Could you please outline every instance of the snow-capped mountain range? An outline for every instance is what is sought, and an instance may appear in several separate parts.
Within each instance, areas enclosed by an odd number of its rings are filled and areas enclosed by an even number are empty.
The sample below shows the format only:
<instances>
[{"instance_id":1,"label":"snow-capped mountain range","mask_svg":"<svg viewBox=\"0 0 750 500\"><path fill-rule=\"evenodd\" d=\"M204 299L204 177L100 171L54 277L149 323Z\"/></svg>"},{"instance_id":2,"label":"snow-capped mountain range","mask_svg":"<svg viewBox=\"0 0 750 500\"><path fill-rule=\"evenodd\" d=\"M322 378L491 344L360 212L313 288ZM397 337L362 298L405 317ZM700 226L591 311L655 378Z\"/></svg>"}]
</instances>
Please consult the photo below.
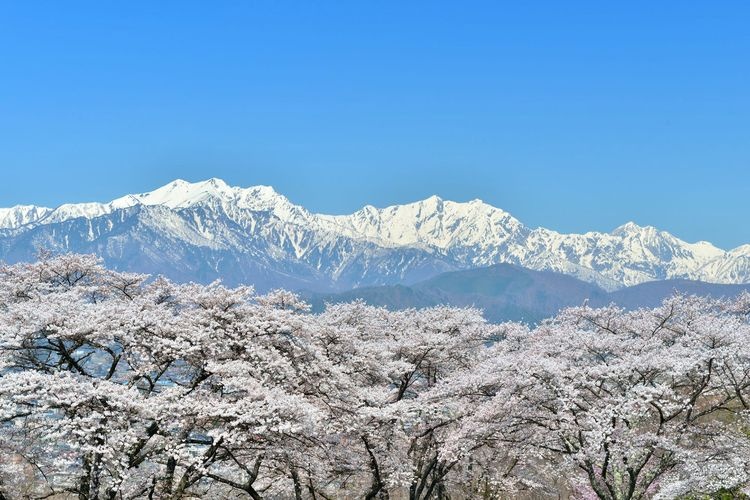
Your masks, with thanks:
<instances>
[{"instance_id":1,"label":"snow-capped mountain range","mask_svg":"<svg viewBox=\"0 0 750 500\"><path fill-rule=\"evenodd\" d=\"M435 196L418 202L384 208L367 206L350 215L327 215L312 213L267 186L233 187L218 179L194 183L178 180L148 193L127 195L107 203L66 204L54 209L27 205L0 209L0 259L9 262L33 259L39 249L99 253L109 265L121 269L164 274L178 280L208 281L219 278L230 284L250 283L261 289L276 287L341 290L358 286L415 282L445 271L473 268L506 262L537 270L550 270L572 275L610 290L653 280L683 278L719 283L750 283L750 244L726 251L707 242L687 243L666 232L629 222L608 233L563 234L544 228L528 228L509 213L478 200L462 203L445 200Z\"/></svg>"}]
</instances>

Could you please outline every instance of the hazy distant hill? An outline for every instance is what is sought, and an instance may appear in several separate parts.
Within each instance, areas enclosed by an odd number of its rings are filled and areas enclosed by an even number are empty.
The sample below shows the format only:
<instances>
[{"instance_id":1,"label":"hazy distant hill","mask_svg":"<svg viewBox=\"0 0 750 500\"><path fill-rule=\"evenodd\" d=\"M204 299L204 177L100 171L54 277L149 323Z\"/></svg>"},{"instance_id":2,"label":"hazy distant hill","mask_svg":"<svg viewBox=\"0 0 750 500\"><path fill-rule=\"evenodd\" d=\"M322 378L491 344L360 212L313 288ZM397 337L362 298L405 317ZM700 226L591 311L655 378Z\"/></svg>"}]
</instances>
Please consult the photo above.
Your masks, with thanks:
<instances>
[{"instance_id":1,"label":"hazy distant hill","mask_svg":"<svg viewBox=\"0 0 750 500\"><path fill-rule=\"evenodd\" d=\"M610 300L625 308L632 309L640 307L653 307L661 303L664 298L676 292L690 295L709 296L716 298L725 298L734 297L745 291L750 291L750 285L718 284L687 280L664 280L639 284L609 293Z\"/></svg>"},{"instance_id":2,"label":"hazy distant hill","mask_svg":"<svg viewBox=\"0 0 750 500\"><path fill-rule=\"evenodd\" d=\"M532 323L553 315L564 307L580 305L587 301L591 306L600 306L614 303L626 308L651 307L657 305L665 298L676 292L715 297L733 297L744 291L750 291L750 285L726 285L684 280L668 280L645 283L609 293L597 286L563 274L546 271L536 271L509 264L499 264L490 267L445 273L411 286L385 286L360 288L337 294L317 294L308 292L303 295L312 303L314 310L322 310L326 302L335 303L361 299L370 304L396 309L446 304L461 306L473 305L484 310L489 321L523 320Z\"/></svg>"}]
</instances>

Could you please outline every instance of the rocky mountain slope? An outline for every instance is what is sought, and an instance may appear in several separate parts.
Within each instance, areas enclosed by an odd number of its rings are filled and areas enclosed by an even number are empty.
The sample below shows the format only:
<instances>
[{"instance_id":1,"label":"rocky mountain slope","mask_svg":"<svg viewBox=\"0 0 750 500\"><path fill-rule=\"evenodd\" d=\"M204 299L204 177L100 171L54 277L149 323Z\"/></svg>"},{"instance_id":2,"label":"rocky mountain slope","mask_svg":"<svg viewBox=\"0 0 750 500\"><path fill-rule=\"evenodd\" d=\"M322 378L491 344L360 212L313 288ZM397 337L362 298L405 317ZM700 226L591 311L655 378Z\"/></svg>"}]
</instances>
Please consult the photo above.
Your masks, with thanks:
<instances>
[{"instance_id":1,"label":"rocky mountain slope","mask_svg":"<svg viewBox=\"0 0 750 500\"><path fill-rule=\"evenodd\" d=\"M416 283L443 272L506 263L567 274L610 290L649 281L679 278L719 283L750 283L750 244L726 252L706 242L687 243L666 232L628 222L609 233L562 234L548 229L527 227L505 211L478 200L458 204L435 196L419 202L379 209L369 205L350 215L324 215L312 213L266 186L232 187L217 178L195 183L178 180L149 193L127 195L107 203L66 204L56 208L19 206L0 210L0 259L10 262L32 259L38 249L97 253L115 268L161 273L180 280L208 281L219 278L231 284L253 283L260 289L283 287L334 291L363 286Z\"/></svg>"}]
</instances>

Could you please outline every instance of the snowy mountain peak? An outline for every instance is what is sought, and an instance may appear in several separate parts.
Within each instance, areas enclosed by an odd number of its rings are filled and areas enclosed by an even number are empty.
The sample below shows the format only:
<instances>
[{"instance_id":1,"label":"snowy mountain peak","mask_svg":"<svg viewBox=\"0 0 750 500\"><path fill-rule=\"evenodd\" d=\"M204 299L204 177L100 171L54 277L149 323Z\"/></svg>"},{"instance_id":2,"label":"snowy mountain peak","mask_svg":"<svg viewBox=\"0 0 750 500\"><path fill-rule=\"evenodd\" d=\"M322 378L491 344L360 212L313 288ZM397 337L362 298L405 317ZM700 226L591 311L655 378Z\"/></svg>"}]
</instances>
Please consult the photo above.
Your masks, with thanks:
<instances>
[{"instance_id":1,"label":"snowy mountain peak","mask_svg":"<svg viewBox=\"0 0 750 500\"><path fill-rule=\"evenodd\" d=\"M750 283L750 244L727 252L707 242L687 243L665 231L629 222L607 233L564 234L542 228L530 229L507 212L478 199L465 202L448 201L436 195L410 203L379 208L368 205L350 215L325 215L312 213L281 195L270 186L234 187L217 178L194 182L178 179L147 193L125 195L108 203L65 204L53 209L26 205L0 210L0 260L12 254L33 256L37 244L58 250L108 252L127 263L124 248L135 249L145 241L154 246L139 250L129 259L157 258L168 246L172 253L167 262L180 274L206 268L202 260L188 265L180 260L204 252L231 252L211 257L217 266L259 266L286 279L325 280L353 285L393 283L412 275L424 278L439 270L462 269L508 262L539 270L551 270L570 274L610 289L656 279L683 278L725 283ZM29 245L27 250L18 250L18 245ZM126 210L139 205L145 210ZM216 277L224 277L216 267Z\"/></svg>"},{"instance_id":2,"label":"snowy mountain peak","mask_svg":"<svg viewBox=\"0 0 750 500\"><path fill-rule=\"evenodd\" d=\"M127 195L108 204L115 208L123 208L135 205L161 205L173 209L180 209L211 201L216 201L226 204L233 204L239 207L254 210L268 210L281 206L292 205L286 198L275 191L272 187L260 185L247 188L242 188L230 186L223 180L215 178L192 183L184 180L178 179L150 192Z\"/></svg>"},{"instance_id":3,"label":"snowy mountain peak","mask_svg":"<svg viewBox=\"0 0 750 500\"><path fill-rule=\"evenodd\" d=\"M54 210L50 208L32 205L19 205L9 208L0 208L0 229L14 229L27 224L35 222L43 218Z\"/></svg>"},{"instance_id":4,"label":"snowy mountain peak","mask_svg":"<svg viewBox=\"0 0 750 500\"><path fill-rule=\"evenodd\" d=\"M655 227L651 226L641 226L631 220L619 226L613 230L610 234L618 236L627 236L647 234L653 234L659 231Z\"/></svg>"},{"instance_id":5,"label":"snowy mountain peak","mask_svg":"<svg viewBox=\"0 0 750 500\"><path fill-rule=\"evenodd\" d=\"M193 183L180 179L174 181L151 192L127 196L114 201L113 204L124 204L130 201L144 205L162 205L174 209L187 207L205 201L209 198L219 198L230 197L233 191L225 182L218 179L214 179Z\"/></svg>"},{"instance_id":6,"label":"snowy mountain peak","mask_svg":"<svg viewBox=\"0 0 750 500\"><path fill-rule=\"evenodd\" d=\"M320 216L324 221L334 224L340 232L351 238L364 238L369 241L388 247L401 247L436 248L442 250L458 247L486 247L503 242L512 234L524 228L521 223L504 211L478 200L463 203L446 200L434 195L422 200L406 204L389 206L381 209L367 206L351 215L339 216Z\"/></svg>"},{"instance_id":7,"label":"snowy mountain peak","mask_svg":"<svg viewBox=\"0 0 750 500\"><path fill-rule=\"evenodd\" d=\"M750 258L750 244L745 244L740 246L733 249L729 252L728 253L734 256L742 256Z\"/></svg>"},{"instance_id":8,"label":"snowy mountain peak","mask_svg":"<svg viewBox=\"0 0 750 500\"><path fill-rule=\"evenodd\" d=\"M247 210L279 212L280 217L293 216L297 213L306 212L302 207L297 207L271 187L262 185L246 188L233 187L217 177L202 181L193 182L177 179L152 191L138 194L129 194L106 203L92 202L63 204L54 209L31 205L21 205L9 208L0 208L0 229L15 229L28 224L52 224L83 217L90 219L98 217L123 209L139 205L150 206L162 206L175 210L191 207L197 205L214 202Z\"/></svg>"}]
</instances>

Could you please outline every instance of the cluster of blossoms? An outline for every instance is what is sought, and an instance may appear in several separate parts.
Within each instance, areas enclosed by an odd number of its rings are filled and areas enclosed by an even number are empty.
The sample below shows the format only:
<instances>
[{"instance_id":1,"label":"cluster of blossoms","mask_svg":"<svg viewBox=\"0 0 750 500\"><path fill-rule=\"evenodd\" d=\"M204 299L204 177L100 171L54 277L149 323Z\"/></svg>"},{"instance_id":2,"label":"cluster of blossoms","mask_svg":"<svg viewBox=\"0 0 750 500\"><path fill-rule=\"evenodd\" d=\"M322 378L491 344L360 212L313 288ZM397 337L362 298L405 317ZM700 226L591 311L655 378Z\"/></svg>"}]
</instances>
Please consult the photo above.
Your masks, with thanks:
<instances>
[{"instance_id":1,"label":"cluster of blossoms","mask_svg":"<svg viewBox=\"0 0 750 500\"><path fill-rule=\"evenodd\" d=\"M162 499L203 498L476 498L588 496L611 500L709 494L721 490L740 492L750 481L750 441L747 418L750 402L750 296L725 301L675 295L656 310L624 311L615 307L568 309L540 325L488 324L477 309L442 307L394 312L359 302L331 305L316 315L296 295L282 290L259 296L250 288L173 283L165 279L108 270L93 256L67 255L0 268L0 498Z\"/></svg>"}]
</instances>

